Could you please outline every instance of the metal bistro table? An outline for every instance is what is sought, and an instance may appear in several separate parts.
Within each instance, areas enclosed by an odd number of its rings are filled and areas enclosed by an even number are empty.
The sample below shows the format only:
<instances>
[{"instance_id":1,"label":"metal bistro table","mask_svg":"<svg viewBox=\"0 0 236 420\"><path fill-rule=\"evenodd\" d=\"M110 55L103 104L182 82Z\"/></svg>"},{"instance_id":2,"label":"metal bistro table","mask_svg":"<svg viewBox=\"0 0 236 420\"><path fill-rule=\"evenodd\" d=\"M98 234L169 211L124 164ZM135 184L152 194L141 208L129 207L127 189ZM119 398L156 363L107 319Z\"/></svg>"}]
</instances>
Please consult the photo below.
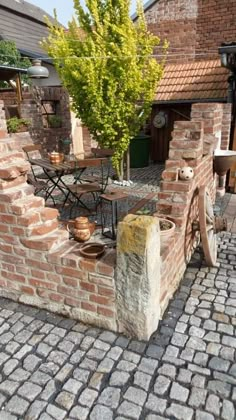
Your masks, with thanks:
<instances>
[{"instance_id":1,"label":"metal bistro table","mask_svg":"<svg viewBox=\"0 0 236 420\"><path fill-rule=\"evenodd\" d=\"M102 194L105 190L107 185L109 174L109 169L106 176L104 176L103 165L107 163L109 159L100 157L98 158L92 158L69 160L62 163L56 164L52 164L48 158L32 159L34 158L29 159L30 163L41 167L48 178L51 182L50 196L57 187L61 191L65 198L63 203L63 207L71 195L85 208L89 210L87 206L83 202L80 198L83 194L92 192L101 191ZM86 180L80 179L85 170L90 167L100 167L102 176L101 187L97 184L90 183L86 183ZM61 177L68 174L74 174L74 184L70 185L66 184ZM53 171L57 176L52 177L51 174Z\"/></svg>"},{"instance_id":2,"label":"metal bistro table","mask_svg":"<svg viewBox=\"0 0 236 420\"><path fill-rule=\"evenodd\" d=\"M69 190L67 184L63 181L62 176L69 174L73 174L73 172L76 172L76 182L80 182L79 180L85 170L87 166L81 166L83 167L77 165L78 160L69 160L62 163L56 164L52 164L48 158L44 158L36 159L30 158L29 161L32 165L36 165L41 167L51 183L50 196L57 187L61 191L65 198L63 204L64 206L69 196ZM55 172L57 176L52 178L51 173Z\"/></svg>"}]
</instances>

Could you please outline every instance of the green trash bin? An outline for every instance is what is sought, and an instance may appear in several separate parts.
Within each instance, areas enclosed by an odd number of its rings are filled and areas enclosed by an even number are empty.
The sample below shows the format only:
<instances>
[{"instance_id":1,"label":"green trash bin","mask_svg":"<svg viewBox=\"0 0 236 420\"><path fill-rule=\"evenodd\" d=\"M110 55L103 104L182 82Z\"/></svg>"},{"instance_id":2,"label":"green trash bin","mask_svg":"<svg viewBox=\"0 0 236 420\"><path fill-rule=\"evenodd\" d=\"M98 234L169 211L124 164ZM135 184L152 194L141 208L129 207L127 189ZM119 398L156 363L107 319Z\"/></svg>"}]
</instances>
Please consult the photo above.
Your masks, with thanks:
<instances>
[{"instance_id":1,"label":"green trash bin","mask_svg":"<svg viewBox=\"0 0 236 420\"><path fill-rule=\"evenodd\" d=\"M149 163L149 155L150 143L151 137L142 133L140 133L130 141L130 167L133 168L138 168L147 167Z\"/></svg>"}]
</instances>

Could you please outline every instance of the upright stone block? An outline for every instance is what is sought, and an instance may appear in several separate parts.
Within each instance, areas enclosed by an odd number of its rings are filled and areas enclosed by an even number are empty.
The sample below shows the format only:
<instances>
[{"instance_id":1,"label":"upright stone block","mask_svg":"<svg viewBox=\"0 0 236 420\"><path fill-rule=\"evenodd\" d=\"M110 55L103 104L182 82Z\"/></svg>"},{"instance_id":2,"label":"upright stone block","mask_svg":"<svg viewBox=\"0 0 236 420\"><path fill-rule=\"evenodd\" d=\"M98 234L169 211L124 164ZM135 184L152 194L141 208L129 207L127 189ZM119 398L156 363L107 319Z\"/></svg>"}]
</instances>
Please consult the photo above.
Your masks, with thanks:
<instances>
[{"instance_id":1,"label":"upright stone block","mask_svg":"<svg viewBox=\"0 0 236 420\"><path fill-rule=\"evenodd\" d=\"M160 315L160 242L159 223L158 219L150 216L143 216L129 215L118 225L117 248L117 261L116 280L115 280L117 295L117 310L120 330L127 334L139 339L148 340L157 327Z\"/></svg>"}]
</instances>

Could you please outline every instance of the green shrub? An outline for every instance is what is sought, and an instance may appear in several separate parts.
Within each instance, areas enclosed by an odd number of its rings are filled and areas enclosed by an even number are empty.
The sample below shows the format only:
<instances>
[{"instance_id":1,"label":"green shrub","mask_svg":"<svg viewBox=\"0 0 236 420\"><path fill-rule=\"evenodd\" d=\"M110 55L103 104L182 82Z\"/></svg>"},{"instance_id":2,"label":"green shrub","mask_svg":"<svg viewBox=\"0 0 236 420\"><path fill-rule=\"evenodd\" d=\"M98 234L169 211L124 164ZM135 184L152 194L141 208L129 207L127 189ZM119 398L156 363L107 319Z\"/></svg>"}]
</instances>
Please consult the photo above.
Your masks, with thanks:
<instances>
[{"instance_id":1,"label":"green shrub","mask_svg":"<svg viewBox=\"0 0 236 420\"><path fill-rule=\"evenodd\" d=\"M15 133L21 131L23 131L23 128L29 128L29 127L31 124L29 120L22 118L13 117L7 120L7 128L9 133Z\"/></svg>"},{"instance_id":2,"label":"green shrub","mask_svg":"<svg viewBox=\"0 0 236 420\"><path fill-rule=\"evenodd\" d=\"M56 128L57 128L61 127L62 123L62 118L58 115L48 115L48 123L49 127Z\"/></svg>"}]
</instances>

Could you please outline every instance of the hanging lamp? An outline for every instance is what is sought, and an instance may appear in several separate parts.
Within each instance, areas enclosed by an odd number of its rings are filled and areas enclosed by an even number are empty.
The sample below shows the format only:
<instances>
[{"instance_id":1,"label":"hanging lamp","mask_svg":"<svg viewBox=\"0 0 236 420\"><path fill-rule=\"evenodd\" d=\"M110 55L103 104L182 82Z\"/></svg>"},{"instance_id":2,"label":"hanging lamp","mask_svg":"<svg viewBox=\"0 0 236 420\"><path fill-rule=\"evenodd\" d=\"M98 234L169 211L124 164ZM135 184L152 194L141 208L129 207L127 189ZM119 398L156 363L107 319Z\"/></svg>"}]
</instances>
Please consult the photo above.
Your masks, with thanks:
<instances>
[{"instance_id":1,"label":"hanging lamp","mask_svg":"<svg viewBox=\"0 0 236 420\"><path fill-rule=\"evenodd\" d=\"M29 77L30 78L37 79L48 78L49 76L49 72L47 68L41 65L41 60L37 59L33 59L35 60L32 60L32 66L27 69L27 73Z\"/></svg>"}]
</instances>

